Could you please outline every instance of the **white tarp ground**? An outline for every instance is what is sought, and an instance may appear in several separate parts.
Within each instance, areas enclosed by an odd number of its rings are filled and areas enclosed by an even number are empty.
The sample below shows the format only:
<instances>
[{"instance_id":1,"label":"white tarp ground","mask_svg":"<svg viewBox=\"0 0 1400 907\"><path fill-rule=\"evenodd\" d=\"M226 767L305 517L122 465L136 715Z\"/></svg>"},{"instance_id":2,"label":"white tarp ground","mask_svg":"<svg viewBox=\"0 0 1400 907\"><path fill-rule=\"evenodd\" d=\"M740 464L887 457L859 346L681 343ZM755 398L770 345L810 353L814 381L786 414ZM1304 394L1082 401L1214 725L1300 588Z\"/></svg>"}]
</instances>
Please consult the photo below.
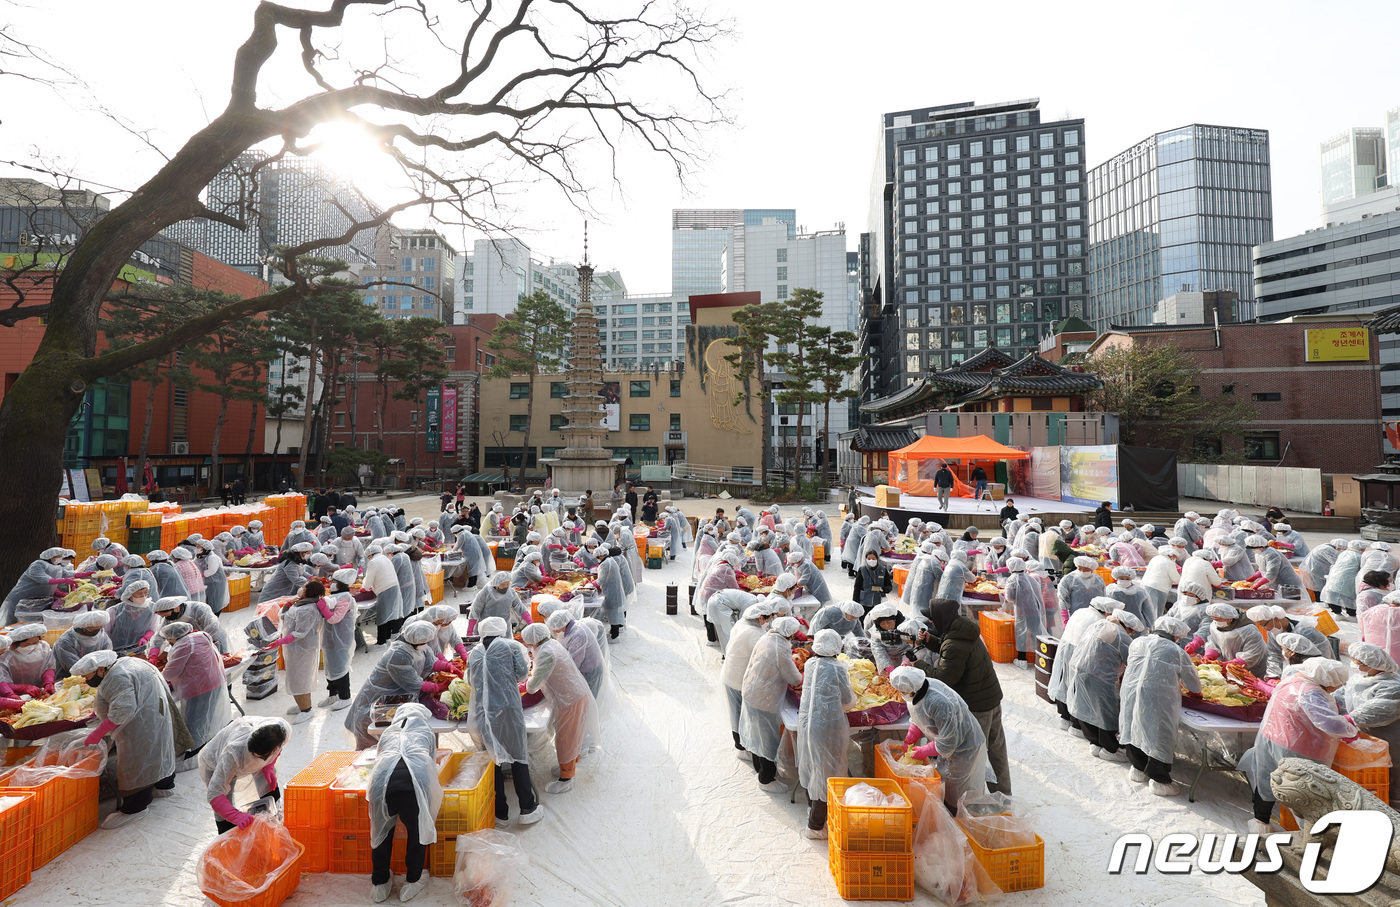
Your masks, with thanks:
<instances>
[{"instance_id":1,"label":"white tarp ground","mask_svg":"<svg viewBox=\"0 0 1400 907\"><path fill-rule=\"evenodd\" d=\"M827 842L804 838L806 804L759 791L752 767L735 760L715 647L706 645L701 619L689 616L686 601L690 548L661 571L647 570L622 641L612 648L615 706L603 725L604 750L582 759L573 791L556 797L541 792L554 765L552 749L533 774L548 816L534 827L510 827L531 859L528 874L516 886L514 903L524 905L603 904L840 905L827 865ZM1157 838L1171 832L1224 833L1242 830L1249 815L1249 789L1238 776L1207 772L1194 805L1181 798L1158 798L1128 780L1127 766L1094 760L1083 740L1060 732L1053 709L1034 695L1033 672L1011 666L998 666L1006 697L1003 707L1015 793L1028 802L1046 844L1046 887L1003 897L1004 903L1117 903L1262 905L1263 897L1246 881L1226 876L1148 874L1111 876L1105 871L1115 838L1127 832L1145 832ZM214 822L196 772L178 775L176 797L155 801L147 818L117 831L98 830L36 874L14 903L72 905L195 905L205 903L195 883L194 866L201 851L214 837ZM317 711L315 720L297 728L279 763L280 778L287 781L318 752L346 748L342 712ZM288 905L362 905L370 900L368 876L307 875ZM460 904L447 879L433 879L418 904ZM291 702L284 691L246 706L250 714L282 715ZM835 565L824 571L837 596L849 594L852 581ZM355 658L351 674L357 687L382 649ZM666 582L678 585L681 615L664 615ZM240 634L252 611L225 616L225 627ZM1178 762L1177 779L1188 783L1194 767ZM915 903L939 903L919 892Z\"/></svg>"}]
</instances>

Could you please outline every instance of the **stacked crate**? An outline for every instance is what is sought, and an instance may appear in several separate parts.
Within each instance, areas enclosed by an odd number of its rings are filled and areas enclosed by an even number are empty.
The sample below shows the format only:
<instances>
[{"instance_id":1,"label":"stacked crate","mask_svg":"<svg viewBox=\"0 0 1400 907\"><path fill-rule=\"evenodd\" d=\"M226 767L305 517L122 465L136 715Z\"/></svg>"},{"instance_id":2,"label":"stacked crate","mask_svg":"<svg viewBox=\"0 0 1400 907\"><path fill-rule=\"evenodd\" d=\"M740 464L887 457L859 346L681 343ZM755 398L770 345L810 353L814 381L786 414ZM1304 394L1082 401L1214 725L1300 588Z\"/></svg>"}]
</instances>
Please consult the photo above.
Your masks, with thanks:
<instances>
[{"instance_id":1,"label":"stacked crate","mask_svg":"<svg viewBox=\"0 0 1400 907\"><path fill-rule=\"evenodd\" d=\"M354 751L336 751L321 754L308 766L291 779L283 791L284 813L284 824L294 838L305 847L303 871L316 873L327 872L329 868L330 801L329 788L341 771L350 765L359 754Z\"/></svg>"},{"instance_id":2,"label":"stacked crate","mask_svg":"<svg viewBox=\"0 0 1400 907\"><path fill-rule=\"evenodd\" d=\"M898 783L886 779L830 778L828 782L828 810L829 865L840 897L847 900L884 900L911 901L914 893L912 808ZM858 807L843 803L844 792L859 784L868 784L886 795L897 794L903 806Z\"/></svg>"},{"instance_id":3,"label":"stacked crate","mask_svg":"<svg viewBox=\"0 0 1400 907\"><path fill-rule=\"evenodd\" d=\"M95 774L88 777L57 777L33 786L8 785L0 787L0 796L8 796L23 792L34 794L33 809L32 868L37 869L50 862L98 827L98 794L99 778ZM28 760L37 750L37 746L4 750L4 765L14 766Z\"/></svg>"},{"instance_id":4,"label":"stacked crate","mask_svg":"<svg viewBox=\"0 0 1400 907\"><path fill-rule=\"evenodd\" d=\"M5 791L3 795L4 805L0 807L0 899L7 899L30 881L33 864L33 840L36 794L24 792Z\"/></svg>"},{"instance_id":5,"label":"stacked crate","mask_svg":"<svg viewBox=\"0 0 1400 907\"><path fill-rule=\"evenodd\" d=\"M1014 616L998 610L979 612L979 625L983 641L994 662L1007 664L1015 662L1017 653Z\"/></svg>"},{"instance_id":6,"label":"stacked crate","mask_svg":"<svg viewBox=\"0 0 1400 907\"><path fill-rule=\"evenodd\" d=\"M99 503L75 503L64 505L57 527L62 546L81 553L84 558L90 553L92 542L101 535L102 511Z\"/></svg>"}]
</instances>

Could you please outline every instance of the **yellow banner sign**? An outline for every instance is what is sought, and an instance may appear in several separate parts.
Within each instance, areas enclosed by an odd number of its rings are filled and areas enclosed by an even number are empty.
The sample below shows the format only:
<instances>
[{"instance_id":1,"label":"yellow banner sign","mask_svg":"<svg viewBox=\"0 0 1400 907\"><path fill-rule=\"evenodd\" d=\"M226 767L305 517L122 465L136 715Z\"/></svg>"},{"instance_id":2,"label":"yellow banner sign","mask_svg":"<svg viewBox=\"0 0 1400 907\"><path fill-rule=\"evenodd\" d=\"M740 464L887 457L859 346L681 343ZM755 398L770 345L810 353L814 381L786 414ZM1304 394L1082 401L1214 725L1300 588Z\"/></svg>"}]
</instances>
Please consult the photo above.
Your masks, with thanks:
<instances>
[{"instance_id":1,"label":"yellow banner sign","mask_svg":"<svg viewBox=\"0 0 1400 907\"><path fill-rule=\"evenodd\" d=\"M1369 341L1369 331L1363 327L1337 329L1306 329L1306 362L1355 361L1369 361L1370 356Z\"/></svg>"}]
</instances>

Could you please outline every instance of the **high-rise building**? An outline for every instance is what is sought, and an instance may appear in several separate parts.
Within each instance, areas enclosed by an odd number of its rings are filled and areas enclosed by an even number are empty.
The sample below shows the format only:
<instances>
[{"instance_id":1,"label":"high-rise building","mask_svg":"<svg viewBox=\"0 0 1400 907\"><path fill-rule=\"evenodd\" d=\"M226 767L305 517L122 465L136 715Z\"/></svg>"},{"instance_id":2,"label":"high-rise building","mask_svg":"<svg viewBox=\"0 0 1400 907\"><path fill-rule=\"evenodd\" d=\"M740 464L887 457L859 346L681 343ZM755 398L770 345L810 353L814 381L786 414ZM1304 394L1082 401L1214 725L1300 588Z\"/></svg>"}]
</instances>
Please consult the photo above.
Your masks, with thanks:
<instances>
[{"instance_id":1,"label":"high-rise building","mask_svg":"<svg viewBox=\"0 0 1400 907\"><path fill-rule=\"evenodd\" d=\"M514 311L520 299L537 291L543 291L566 309L571 317L577 312L579 291L579 280L576 266L570 262L538 259L524 243L512 238L476 239L471 251L463 257L461 270L460 313L508 315ZM594 304L603 303L626 290L618 271L599 271L594 274L593 298Z\"/></svg>"},{"instance_id":2,"label":"high-rise building","mask_svg":"<svg viewBox=\"0 0 1400 907\"><path fill-rule=\"evenodd\" d=\"M787 225L789 236L797 234L795 209L674 209L672 215L672 293L684 297L720 293L724 284L742 287L745 283L743 272L745 266L744 243L735 241L745 227L760 226L769 218ZM728 257L723 254L726 249L732 249L734 254ZM725 267L735 272L726 274Z\"/></svg>"},{"instance_id":3,"label":"high-rise building","mask_svg":"<svg viewBox=\"0 0 1400 907\"><path fill-rule=\"evenodd\" d=\"M429 317L448 323L455 323L456 253L441 234L430 229L403 230L387 225L379 231L376 265L360 272L366 287L363 301L378 308L386 319Z\"/></svg>"},{"instance_id":4,"label":"high-rise building","mask_svg":"<svg viewBox=\"0 0 1400 907\"><path fill-rule=\"evenodd\" d=\"M1152 324L1155 305L1172 294L1232 289L1240 299L1240 321L1252 317L1253 285L1251 247L1272 240L1271 180L1268 131L1195 124L1153 135L1088 171L1090 301L1086 320L1101 332L1110 325L1137 326Z\"/></svg>"},{"instance_id":5,"label":"high-rise building","mask_svg":"<svg viewBox=\"0 0 1400 907\"><path fill-rule=\"evenodd\" d=\"M870 286L861 332L868 345L879 337L877 359L861 386L861 401L897 392L924 375L956 364L992 345L1018 358L1034 351L1047 328L1067 315L1085 314L1086 211L1083 119L1042 122L1037 99L982 105L963 103L884 113L870 197Z\"/></svg>"},{"instance_id":6,"label":"high-rise building","mask_svg":"<svg viewBox=\"0 0 1400 907\"><path fill-rule=\"evenodd\" d=\"M178 222L165 230L168 236L200 252L253 275L263 275L268 256L276 246L293 246L313 240L343 235L354 225L377 216L380 210L349 182L313 159L291 158L269 163L262 152L246 152L218 174L205 190L204 202L211 210L234 217L248 225L243 229L202 217ZM342 259L354 269L375 263L375 229L362 229L345 243L316 250L317 257Z\"/></svg>"},{"instance_id":7,"label":"high-rise building","mask_svg":"<svg viewBox=\"0 0 1400 907\"><path fill-rule=\"evenodd\" d=\"M1387 111L1385 115L1385 129L1387 152L1387 184L1393 184L1400 179L1400 106Z\"/></svg>"},{"instance_id":8,"label":"high-rise building","mask_svg":"<svg viewBox=\"0 0 1400 907\"><path fill-rule=\"evenodd\" d=\"M1373 127L1355 127L1321 143L1321 194L1323 207L1339 202L1373 193L1386 186L1386 130Z\"/></svg>"},{"instance_id":9,"label":"high-rise building","mask_svg":"<svg viewBox=\"0 0 1400 907\"><path fill-rule=\"evenodd\" d=\"M669 294L627 294L625 287L620 285L605 298L599 294L604 282L594 275L594 311L597 319L603 360L609 369L644 369L648 367L661 367L666 363L685 358L685 328L690 322L688 297Z\"/></svg>"}]
</instances>

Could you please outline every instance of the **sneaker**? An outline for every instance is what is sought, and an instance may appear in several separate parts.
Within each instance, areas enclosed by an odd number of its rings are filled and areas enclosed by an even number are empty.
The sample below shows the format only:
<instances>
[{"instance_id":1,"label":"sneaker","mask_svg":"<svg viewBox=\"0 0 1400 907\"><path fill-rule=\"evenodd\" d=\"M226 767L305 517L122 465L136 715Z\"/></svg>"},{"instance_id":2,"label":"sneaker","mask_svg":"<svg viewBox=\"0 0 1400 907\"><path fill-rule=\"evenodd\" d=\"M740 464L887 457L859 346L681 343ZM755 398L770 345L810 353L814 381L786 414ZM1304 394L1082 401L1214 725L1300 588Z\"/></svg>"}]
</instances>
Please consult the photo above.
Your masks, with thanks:
<instances>
[{"instance_id":1,"label":"sneaker","mask_svg":"<svg viewBox=\"0 0 1400 907\"><path fill-rule=\"evenodd\" d=\"M379 885L374 885L372 889L372 902L379 903L386 901L391 891L391 886L392 882L387 882Z\"/></svg>"},{"instance_id":2,"label":"sneaker","mask_svg":"<svg viewBox=\"0 0 1400 907\"><path fill-rule=\"evenodd\" d=\"M1272 827L1270 823L1264 822L1251 818L1247 824L1247 832L1251 834L1264 835L1269 835L1272 831Z\"/></svg>"},{"instance_id":3,"label":"sneaker","mask_svg":"<svg viewBox=\"0 0 1400 907\"><path fill-rule=\"evenodd\" d=\"M330 706L330 710L337 711L348 708L351 704L352 700L349 698L337 698Z\"/></svg>"},{"instance_id":4,"label":"sneaker","mask_svg":"<svg viewBox=\"0 0 1400 907\"><path fill-rule=\"evenodd\" d=\"M1149 779L1146 773L1134 767L1129 774L1129 780L1136 783L1146 783Z\"/></svg>"},{"instance_id":5,"label":"sneaker","mask_svg":"<svg viewBox=\"0 0 1400 907\"><path fill-rule=\"evenodd\" d=\"M775 780L766 784L760 784L760 788L767 793L787 793L790 789L788 785L779 780Z\"/></svg>"},{"instance_id":6,"label":"sneaker","mask_svg":"<svg viewBox=\"0 0 1400 907\"><path fill-rule=\"evenodd\" d=\"M173 797L175 796L176 792L173 788L167 789L155 788L151 791L154 797L163 799Z\"/></svg>"},{"instance_id":7,"label":"sneaker","mask_svg":"<svg viewBox=\"0 0 1400 907\"><path fill-rule=\"evenodd\" d=\"M519 823L523 826L533 824L541 820L544 816L545 811L542 805L537 805L535 809L529 812L520 814L519 819Z\"/></svg>"},{"instance_id":8,"label":"sneaker","mask_svg":"<svg viewBox=\"0 0 1400 907\"><path fill-rule=\"evenodd\" d=\"M1177 796L1180 792L1180 788L1178 784L1174 782L1164 783L1153 781L1149 785L1151 792L1155 795L1165 797Z\"/></svg>"},{"instance_id":9,"label":"sneaker","mask_svg":"<svg viewBox=\"0 0 1400 907\"><path fill-rule=\"evenodd\" d=\"M825 827L818 829L808 827L803 830L806 838L817 840L825 840L829 836Z\"/></svg>"},{"instance_id":10,"label":"sneaker","mask_svg":"<svg viewBox=\"0 0 1400 907\"><path fill-rule=\"evenodd\" d=\"M290 723L293 725L298 725L303 724L310 720L313 716L313 711L308 709L304 711L298 710L296 715L292 718Z\"/></svg>"},{"instance_id":11,"label":"sneaker","mask_svg":"<svg viewBox=\"0 0 1400 907\"><path fill-rule=\"evenodd\" d=\"M144 817L148 814L149 810L142 810L136 813L124 813L119 811L111 813L102 822L100 827L104 829L114 829L122 827Z\"/></svg>"},{"instance_id":12,"label":"sneaker","mask_svg":"<svg viewBox=\"0 0 1400 907\"><path fill-rule=\"evenodd\" d=\"M560 794L565 793L571 790L573 786L573 778L553 781L547 784L545 788L546 792L553 794Z\"/></svg>"},{"instance_id":13,"label":"sneaker","mask_svg":"<svg viewBox=\"0 0 1400 907\"><path fill-rule=\"evenodd\" d=\"M407 883L400 889L399 898L401 902L406 902L411 900L421 892L422 892L428 883L427 878L420 878L418 882Z\"/></svg>"},{"instance_id":14,"label":"sneaker","mask_svg":"<svg viewBox=\"0 0 1400 907\"><path fill-rule=\"evenodd\" d=\"M1098 751L1093 754L1100 759L1108 762L1125 763L1128 761L1125 753L1121 750L1110 752L1098 747Z\"/></svg>"}]
</instances>

